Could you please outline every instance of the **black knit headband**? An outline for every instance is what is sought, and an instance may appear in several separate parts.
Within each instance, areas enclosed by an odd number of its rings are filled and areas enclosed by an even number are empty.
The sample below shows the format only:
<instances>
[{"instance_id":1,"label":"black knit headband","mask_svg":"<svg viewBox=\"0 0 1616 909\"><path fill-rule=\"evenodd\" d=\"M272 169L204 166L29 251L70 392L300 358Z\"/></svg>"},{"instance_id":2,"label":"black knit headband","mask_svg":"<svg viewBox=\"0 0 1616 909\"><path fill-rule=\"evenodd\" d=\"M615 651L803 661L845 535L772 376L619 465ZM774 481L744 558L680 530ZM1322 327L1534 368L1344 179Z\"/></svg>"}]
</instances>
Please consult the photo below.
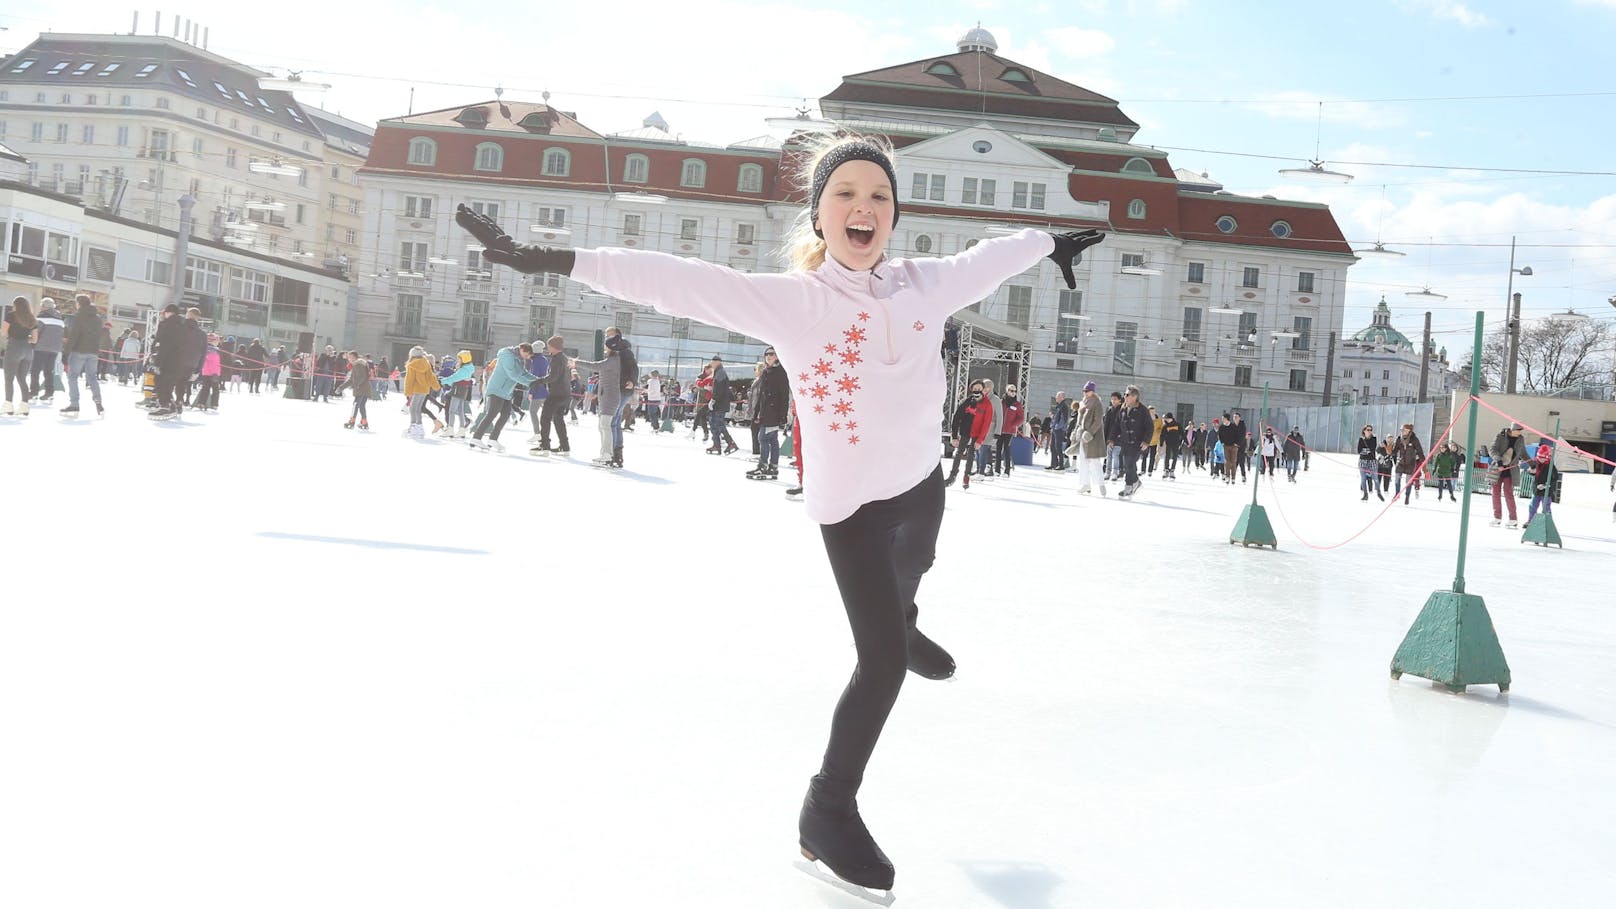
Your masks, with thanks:
<instances>
[{"instance_id":1,"label":"black knit headband","mask_svg":"<svg viewBox=\"0 0 1616 909\"><path fill-rule=\"evenodd\" d=\"M877 164L886 172L892 189L894 210L893 225L897 224L898 216L897 190L898 182L891 160L879 148L867 142L857 141L836 146L819 161L814 170L812 187L810 221L817 221L819 201L829 177L839 166L850 161L862 160ZM814 229L817 236L823 238L823 233L816 225Z\"/></svg>"}]
</instances>

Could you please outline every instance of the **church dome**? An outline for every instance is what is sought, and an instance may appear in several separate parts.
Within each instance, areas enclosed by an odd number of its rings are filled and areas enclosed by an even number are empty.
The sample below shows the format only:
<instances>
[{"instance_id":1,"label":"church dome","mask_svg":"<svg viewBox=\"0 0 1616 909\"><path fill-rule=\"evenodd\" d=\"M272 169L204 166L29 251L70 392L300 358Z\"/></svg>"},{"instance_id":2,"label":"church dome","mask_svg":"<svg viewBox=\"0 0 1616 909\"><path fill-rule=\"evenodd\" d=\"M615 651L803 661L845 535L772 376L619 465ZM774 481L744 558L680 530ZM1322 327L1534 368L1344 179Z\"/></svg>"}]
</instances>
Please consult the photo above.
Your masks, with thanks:
<instances>
[{"instance_id":1,"label":"church dome","mask_svg":"<svg viewBox=\"0 0 1616 909\"><path fill-rule=\"evenodd\" d=\"M1410 340L1391 325L1389 307L1383 296L1377 306L1371 326L1359 331L1346 340L1367 346L1381 346L1411 350L1415 347Z\"/></svg>"},{"instance_id":2,"label":"church dome","mask_svg":"<svg viewBox=\"0 0 1616 909\"><path fill-rule=\"evenodd\" d=\"M996 41L990 33L978 25L958 40L957 45L960 52L978 51L990 53L996 52L998 46Z\"/></svg>"}]
</instances>

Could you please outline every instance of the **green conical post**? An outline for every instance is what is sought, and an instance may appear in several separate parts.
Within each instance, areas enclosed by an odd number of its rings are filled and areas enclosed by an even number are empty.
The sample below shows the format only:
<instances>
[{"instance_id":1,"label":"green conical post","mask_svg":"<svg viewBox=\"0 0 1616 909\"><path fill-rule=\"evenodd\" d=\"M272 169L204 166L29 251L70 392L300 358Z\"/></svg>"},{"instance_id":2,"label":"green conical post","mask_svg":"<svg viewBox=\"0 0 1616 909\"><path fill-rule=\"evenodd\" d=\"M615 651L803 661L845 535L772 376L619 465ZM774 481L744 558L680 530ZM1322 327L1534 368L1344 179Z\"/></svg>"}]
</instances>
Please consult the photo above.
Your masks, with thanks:
<instances>
[{"instance_id":1,"label":"green conical post","mask_svg":"<svg viewBox=\"0 0 1616 909\"><path fill-rule=\"evenodd\" d=\"M1461 504L1461 515L1456 574L1452 587L1453 592L1462 594L1465 590L1464 572L1467 548L1469 519L1476 448L1476 438L1479 407L1476 402L1480 394L1481 367L1484 326L1484 312L1478 311L1475 317L1475 331L1471 364L1471 382L1465 462L1464 499Z\"/></svg>"},{"instance_id":2,"label":"green conical post","mask_svg":"<svg viewBox=\"0 0 1616 909\"><path fill-rule=\"evenodd\" d=\"M1230 544L1239 543L1244 546L1269 546L1277 549L1277 538L1268 519L1264 508L1257 503L1257 492L1262 472L1262 459L1259 448L1258 471L1253 480L1252 503L1244 507L1235 527L1230 533ZM1262 441L1262 431L1266 424L1269 384L1265 382L1261 416L1255 443L1260 446ZM1227 470L1234 466L1228 465Z\"/></svg>"},{"instance_id":3,"label":"green conical post","mask_svg":"<svg viewBox=\"0 0 1616 909\"><path fill-rule=\"evenodd\" d=\"M1551 454L1545 479L1545 507L1527 525L1523 532L1521 541L1534 543L1545 547L1552 544L1563 549L1563 544L1551 513L1554 466L1554 460ZM1553 437L1553 450L1558 451L1561 428L1561 420L1557 418Z\"/></svg>"}]
</instances>

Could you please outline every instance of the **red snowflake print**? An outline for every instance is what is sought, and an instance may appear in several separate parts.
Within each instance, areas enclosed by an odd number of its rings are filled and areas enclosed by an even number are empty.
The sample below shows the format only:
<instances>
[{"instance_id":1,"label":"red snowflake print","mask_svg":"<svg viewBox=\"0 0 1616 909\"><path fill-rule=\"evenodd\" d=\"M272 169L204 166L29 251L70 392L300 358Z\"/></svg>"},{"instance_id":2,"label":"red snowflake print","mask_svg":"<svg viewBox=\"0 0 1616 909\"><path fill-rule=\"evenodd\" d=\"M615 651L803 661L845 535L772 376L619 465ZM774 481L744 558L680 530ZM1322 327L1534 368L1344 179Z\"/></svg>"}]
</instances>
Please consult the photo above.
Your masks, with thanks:
<instances>
[{"instance_id":1,"label":"red snowflake print","mask_svg":"<svg viewBox=\"0 0 1616 909\"><path fill-rule=\"evenodd\" d=\"M832 432L840 432L842 428L842 424L838 422L833 422L829 424L828 429Z\"/></svg>"},{"instance_id":2,"label":"red snowflake print","mask_svg":"<svg viewBox=\"0 0 1616 909\"><path fill-rule=\"evenodd\" d=\"M837 354L837 346L833 343L825 344L825 353L833 355Z\"/></svg>"},{"instance_id":3,"label":"red snowflake print","mask_svg":"<svg viewBox=\"0 0 1616 909\"><path fill-rule=\"evenodd\" d=\"M829 387L826 384L820 383L814 385L809 393L817 400L822 400L826 398L830 391Z\"/></svg>"},{"instance_id":4,"label":"red snowflake print","mask_svg":"<svg viewBox=\"0 0 1616 909\"><path fill-rule=\"evenodd\" d=\"M849 402L845 400L838 400L832 409L840 416L847 416L853 409L853 405Z\"/></svg>"},{"instance_id":5,"label":"red snowflake print","mask_svg":"<svg viewBox=\"0 0 1616 909\"><path fill-rule=\"evenodd\" d=\"M861 357L857 350L850 349L842 352L841 357L842 361L847 365L851 366L861 362Z\"/></svg>"},{"instance_id":6,"label":"red snowflake print","mask_svg":"<svg viewBox=\"0 0 1616 909\"><path fill-rule=\"evenodd\" d=\"M806 372L804 372L799 374L798 378L799 382L804 383L808 382L809 378L809 374Z\"/></svg>"},{"instance_id":7,"label":"red snowflake print","mask_svg":"<svg viewBox=\"0 0 1616 909\"><path fill-rule=\"evenodd\" d=\"M866 338L866 334L865 330L855 326L843 332L846 342L850 345L860 344Z\"/></svg>"},{"instance_id":8,"label":"red snowflake print","mask_svg":"<svg viewBox=\"0 0 1616 909\"><path fill-rule=\"evenodd\" d=\"M815 364L813 368L816 374L820 376L825 376L830 374L834 368L833 364L829 361L820 358Z\"/></svg>"},{"instance_id":9,"label":"red snowflake print","mask_svg":"<svg viewBox=\"0 0 1616 909\"><path fill-rule=\"evenodd\" d=\"M856 430L858 425L855 421L848 421L847 425L848 430L851 432Z\"/></svg>"},{"instance_id":10,"label":"red snowflake print","mask_svg":"<svg viewBox=\"0 0 1616 909\"><path fill-rule=\"evenodd\" d=\"M812 411L816 414L822 414L825 408L823 404L815 404Z\"/></svg>"},{"instance_id":11,"label":"red snowflake print","mask_svg":"<svg viewBox=\"0 0 1616 909\"><path fill-rule=\"evenodd\" d=\"M850 434L848 438L848 443L851 445L855 445L859 444L860 438L859 436Z\"/></svg>"},{"instance_id":12,"label":"red snowflake print","mask_svg":"<svg viewBox=\"0 0 1616 909\"><path fill-rule=\"evenodd\" d=\"M838 389L843 393L850 394L859 390L859 378L854 375L843 375L837 382Z\"/></svg>"},{"instance_id":13,"label":"red snowflake print","mask_svg":"<svg viewBox=\"0 0 1616 909\"><path fill-rule=\"evenodd\" d=\"M913 330L917 332L924 331L925 327L924 323L918 320L913 323Z\"/></svg>"},{"instance_id":14,"label":"red snowflake print","mask_svg":"<svg viewBox=\"0 0 1616 909\"><path fill-rule=\"evenodd\" d=\"M870 312L860 312L857 317L861 321L866 321L870 320L871 316Z\"/></svg>"}]
</instances>

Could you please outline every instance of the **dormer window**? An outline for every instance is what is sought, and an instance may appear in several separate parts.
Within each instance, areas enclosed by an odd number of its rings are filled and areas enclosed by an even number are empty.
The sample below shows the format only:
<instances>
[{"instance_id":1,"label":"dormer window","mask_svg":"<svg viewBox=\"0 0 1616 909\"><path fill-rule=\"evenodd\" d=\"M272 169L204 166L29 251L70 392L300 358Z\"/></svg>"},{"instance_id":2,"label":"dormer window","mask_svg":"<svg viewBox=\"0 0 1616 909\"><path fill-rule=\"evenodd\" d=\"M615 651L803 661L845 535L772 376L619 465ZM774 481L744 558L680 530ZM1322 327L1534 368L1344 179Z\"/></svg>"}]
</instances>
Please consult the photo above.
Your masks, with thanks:
<instances>
[{"instance_id":1,"label":"dormer window","mask_svg":"<svg viewBox=\"0 0 1616 909\"><path fill-rule=\"evenodd\" d=\"M460 114L455 117L456 122L469 127L481 127L486 125L488 121L488 115L485 109L478 107L463 109Z\"/></svg>"},{"instance_id":2,"label":"dormer window","mask_svg":"<svg viewBox=\"0 0 1616 909\"><path fill-rule=\"evenodd\" d=\"M1154 175L1155 172L1148 160L1138 157L1133 157L1126 162L1120 170L1124 173L1132 173L1144 175Z\"/></svg>"},{"instance_id":3,"label":"dormer window","mask_svg":"<svg viewBox=\"0 0 1616 909\"><path fill-rule=\"evenodd\" d=\"M999 78L1004 81L1013 82L1031 83L1033 81L1025 71L1014 67L1010 67L1005 69Z\"/></svg>"},{"instance_id":4,"label":"dormer window","mask_svg":"<svg viewBox=\"0 0 1616 909\"><path fill-rule=\"evenodd\" d=\"M960 77L959 71L950 64L944 61L936 61L929 65L925 70L926 73L939 76L954 77Z\"/></svg>"},{"instance_id":5,"label":"dormer window","mask_svg":"<svg viewBox=\"0 0 1616 909\"><path fill-rule=\"evenodd\" d=\"M538 111L533 111L524 116L517 125L530 132L547 133L551 130L551 121L548 114Z\"/></svg>"}]
</instances>

